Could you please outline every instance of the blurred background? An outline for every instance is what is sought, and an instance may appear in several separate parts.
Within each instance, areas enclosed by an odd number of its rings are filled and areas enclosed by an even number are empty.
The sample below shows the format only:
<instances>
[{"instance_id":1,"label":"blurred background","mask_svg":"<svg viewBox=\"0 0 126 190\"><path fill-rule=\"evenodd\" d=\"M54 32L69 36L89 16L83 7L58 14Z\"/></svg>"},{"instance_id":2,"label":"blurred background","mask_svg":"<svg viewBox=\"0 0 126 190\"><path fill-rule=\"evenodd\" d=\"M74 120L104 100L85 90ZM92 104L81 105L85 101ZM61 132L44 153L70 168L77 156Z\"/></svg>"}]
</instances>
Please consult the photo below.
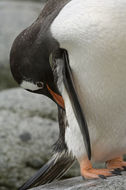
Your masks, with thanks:
<instances>
[{"instance_id":1,"label":"blurred background","mask_svg":"<svg viewBox=\"0 0 126 190\"><path fill-rule=\"evenodd\" d=\"M0 190L15 190L21 185L39 169L51 156L51 147L57 139L58 137L57 110L56 105L48 99L46 97L29 93L24 90L19 88L13 79L11 75L9 64L9 55L10 49L15 38L20 32L31 24L37 17L41 11L46 1L42 0L27 0L0 0ZM64 176L67 177L79 175L79 166L77 170L75 165L68 173Z\"/></svg>"}]
</instances>

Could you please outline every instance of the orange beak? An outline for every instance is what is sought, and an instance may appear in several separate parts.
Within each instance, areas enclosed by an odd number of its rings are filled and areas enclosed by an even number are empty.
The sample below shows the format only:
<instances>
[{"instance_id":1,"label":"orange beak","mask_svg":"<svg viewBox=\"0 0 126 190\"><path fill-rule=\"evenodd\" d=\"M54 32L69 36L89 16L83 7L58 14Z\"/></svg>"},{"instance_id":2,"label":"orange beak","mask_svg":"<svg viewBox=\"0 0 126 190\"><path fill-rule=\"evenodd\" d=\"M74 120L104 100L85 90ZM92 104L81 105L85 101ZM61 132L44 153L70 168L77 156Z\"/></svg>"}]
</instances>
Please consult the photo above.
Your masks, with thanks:
<instances>
[{"instance_id":1,"label":"orange beak","mask_svg":"<svg viewBox=\"0 0 126 190\"><path fill-rule=\"evenodd\" d=\"M55 101L56 101L58 105L62 107L64 110L65 108L65 106L64 101L62 97L62 96L59 95L51 90L47 84L46 85L48 90L52 96Z\"/></svg>"}]
</instances>

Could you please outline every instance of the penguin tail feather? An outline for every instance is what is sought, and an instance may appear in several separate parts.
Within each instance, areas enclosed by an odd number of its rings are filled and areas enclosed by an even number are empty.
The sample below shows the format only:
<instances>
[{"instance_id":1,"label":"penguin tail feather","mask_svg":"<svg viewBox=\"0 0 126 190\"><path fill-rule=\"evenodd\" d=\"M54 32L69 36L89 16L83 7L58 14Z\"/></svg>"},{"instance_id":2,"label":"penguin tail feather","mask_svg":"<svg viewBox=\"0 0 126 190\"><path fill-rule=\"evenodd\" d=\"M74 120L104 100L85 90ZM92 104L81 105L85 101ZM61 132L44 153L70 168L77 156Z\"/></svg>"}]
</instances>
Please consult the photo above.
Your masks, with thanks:
<instances>
[{"instance_id":1,"label":"penguin tail feather","mask_svg":"<svg viewBox=\"0 0 126 190\"><path fill-rule=\"evenodd\" d=\"M32 177L22 186L17 190L26 190L30 188L31 188L48 183L52 182L53 180L57 180L61 178L73 164L75 160L67 151L62 151L64 152L56 152L48 162L41 168L39 170L36 174Z\"/></svg>"}]
</instances>

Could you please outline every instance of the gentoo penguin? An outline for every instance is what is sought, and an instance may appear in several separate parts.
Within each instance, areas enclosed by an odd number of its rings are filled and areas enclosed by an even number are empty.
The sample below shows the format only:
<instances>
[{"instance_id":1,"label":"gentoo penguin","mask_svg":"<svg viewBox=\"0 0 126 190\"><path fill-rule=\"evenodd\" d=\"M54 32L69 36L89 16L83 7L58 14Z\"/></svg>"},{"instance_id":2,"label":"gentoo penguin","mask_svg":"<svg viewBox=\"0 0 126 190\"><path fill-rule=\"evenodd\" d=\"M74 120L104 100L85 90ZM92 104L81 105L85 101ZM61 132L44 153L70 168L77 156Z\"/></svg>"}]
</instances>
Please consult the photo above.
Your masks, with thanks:
<instances>
[{"instance_id":1,"label":"gentoo penguin","mask_svg":"<svg viewBox=\"0 0 126 190\"><path fill-rule=\"evenodd\" d=\"M125 118L126 112L126 66L125 62L126 58L126 24L125 20L126 16L126 0L92 0L49 0L44 9L36 21L16 38L11 50L10 57L11 70L15 80L24 88L32 92L43 94L51 98L58 104L60 112L60 116L63 122L60 122L60 126L62 135L62 142L67 146L64 146L69 158L69 167L73 163L74 157L78 160L82 176L89 179L102 177L103 178L117 174L126 169L126 164L123 160L123 154L126 153L126 122ZM54 175L56 176L52 179L60 177L66 169L61 168L59 176L53 169L53 174L47 175L44 182L44 174L51 172L51 168L54 163L57 170L56 161L52 164L48 164L43 168L24 185L19 190L24 190L30 187L49 182L51 177ZM93 169L91 162L106 162L106 169ZM65 158L60 155L63 160L68 159L65 154Z\"/></svg>"}]
</instances>

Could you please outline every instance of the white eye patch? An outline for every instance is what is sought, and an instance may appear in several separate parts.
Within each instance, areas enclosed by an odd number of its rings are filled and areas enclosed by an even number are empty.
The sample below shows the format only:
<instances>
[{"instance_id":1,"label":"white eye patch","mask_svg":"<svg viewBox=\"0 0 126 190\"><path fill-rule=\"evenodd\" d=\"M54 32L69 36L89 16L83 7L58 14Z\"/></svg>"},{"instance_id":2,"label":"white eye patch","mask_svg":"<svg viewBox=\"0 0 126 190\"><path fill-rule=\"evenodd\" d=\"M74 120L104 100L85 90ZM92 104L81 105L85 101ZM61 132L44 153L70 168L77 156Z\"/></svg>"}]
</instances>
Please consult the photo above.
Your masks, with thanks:
<instances>
[{"instance_id":1,"label":"white eye patch","mask_svg":"<svg viewBox=\"0 0 126 190\"><path fill-rule=\"evenodd\" d=\"M40 86L31 82L27 81L23 81L20 86L25 89L33 91L35 91L43 88L43 86Z\"/></svg>"}]
</instances>

